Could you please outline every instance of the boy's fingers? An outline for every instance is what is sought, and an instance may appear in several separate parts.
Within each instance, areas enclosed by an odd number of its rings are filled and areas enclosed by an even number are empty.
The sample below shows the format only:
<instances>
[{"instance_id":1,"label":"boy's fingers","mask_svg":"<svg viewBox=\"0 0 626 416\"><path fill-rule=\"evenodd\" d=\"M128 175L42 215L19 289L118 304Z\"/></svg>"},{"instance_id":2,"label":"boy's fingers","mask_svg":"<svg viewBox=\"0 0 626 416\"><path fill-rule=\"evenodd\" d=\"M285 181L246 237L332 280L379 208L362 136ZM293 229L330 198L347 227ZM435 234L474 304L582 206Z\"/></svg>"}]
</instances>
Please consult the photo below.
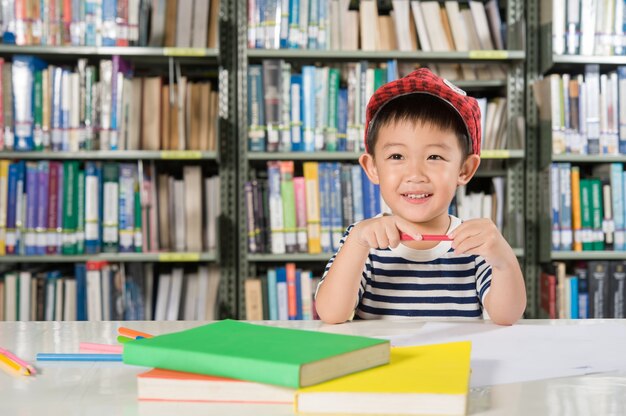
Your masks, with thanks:
<instances>
[{"instance_id":1,"label":"boy's fingers","mask_svg":"<svg viewBox=\"0 0 626 416\"><path fill-rule=\"evenodd\" d=\"M395 225L400 232L400 236L403 232L414 240L422 240L421 234L415 225L409 222L404 220L398 219Z\"/></svg>"},{"instance_id":2,"label":"boy's fingers","mask_svg":"<svg viewBox=\"0 0 626 416\"><path fill-rule=\"evenodd\" d=\"M375 233L377 245L377 247L383 249L388 247L389 246L389 242L385 229L377 229Z\"/></svg>"},{"instance_id":3,"label":"boy's fingers","mask_svg":"<svg viewBox=\"0 0 626 416\"><path fill-rule=\"evenodd\" d=\"M463 240L461 243L454 247L455 254L473 253L471 254L481 254L479 253L473 252L482 245L484 241L480 237L476 236L472 236Z\"/></svg>"}]
</instances>

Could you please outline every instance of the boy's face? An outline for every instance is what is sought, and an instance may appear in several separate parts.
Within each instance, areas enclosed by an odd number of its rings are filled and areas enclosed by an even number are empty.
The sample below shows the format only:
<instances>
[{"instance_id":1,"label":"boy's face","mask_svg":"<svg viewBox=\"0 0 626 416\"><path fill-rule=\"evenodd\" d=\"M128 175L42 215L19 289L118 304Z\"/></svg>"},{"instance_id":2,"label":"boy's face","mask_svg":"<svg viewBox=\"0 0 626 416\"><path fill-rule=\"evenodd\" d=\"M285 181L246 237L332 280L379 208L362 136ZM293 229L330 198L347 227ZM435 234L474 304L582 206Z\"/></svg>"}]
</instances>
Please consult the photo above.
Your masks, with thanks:
<instances>
[{"instance_id":1,"label":"boy's face","mask_svg":"<svg viewBox=\"0 0 626 416\"><path fill-rule=\"evenodd\" d=\"M380 127L373 154L363 154L359 161L372 182L380 185L381 195L394 214L414 223L419 223L442 232L448 227L448 209L456 190L457 186L466 184L475 173L480 161L479 156L471 154L464 161L458 138L454 132L440 129L429 124L406 122L399 122ZM440 229L445 224L445 229Z\"/></svg>"}]
</instances>

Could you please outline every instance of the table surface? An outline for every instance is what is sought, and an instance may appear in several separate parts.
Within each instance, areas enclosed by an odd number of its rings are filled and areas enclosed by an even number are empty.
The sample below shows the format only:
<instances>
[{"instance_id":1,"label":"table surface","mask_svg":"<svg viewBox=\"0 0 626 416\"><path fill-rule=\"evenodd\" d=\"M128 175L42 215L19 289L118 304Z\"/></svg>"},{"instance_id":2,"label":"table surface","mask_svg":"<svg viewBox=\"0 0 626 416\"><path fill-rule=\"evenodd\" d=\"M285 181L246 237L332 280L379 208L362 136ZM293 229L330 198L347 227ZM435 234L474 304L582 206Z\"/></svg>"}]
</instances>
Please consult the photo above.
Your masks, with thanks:
<instances>
[{"instance_id":1,"label":"table surface","mask_svg":"<svg viewBox=\"0 0 626 416\"><path fill-rule=\"evenodd\" d=\"M289 405L253 405L239 404L139 402L136 397L136 375L147 369L118 363L75 363L47 362L35 364L39 372L35 377L11 375L0 371L0 415L7 415L122 415L126 416L139 415L243 415L267 416L293 415L293 408ZM575 377L569 377L485 387L471 389L468 415L626 415L626 373L607 373ZM80 342L116 343L117 327L124 326L154 334L166 333L198 326L205 322L176 321L172 322L0 322L0 345L33 364L37 352L76 353ZM411 320L389 321L360 321L337 325L326 325L318 321L263 322L266 324L348 334L389 337L399 336L433 321ZM517 325L576 325L578 321L522 320ZM626 320L618 320L620 324L626 329ZM598 347L600 354L602 341L598 339Z\"/></svg>"}]
</instances>

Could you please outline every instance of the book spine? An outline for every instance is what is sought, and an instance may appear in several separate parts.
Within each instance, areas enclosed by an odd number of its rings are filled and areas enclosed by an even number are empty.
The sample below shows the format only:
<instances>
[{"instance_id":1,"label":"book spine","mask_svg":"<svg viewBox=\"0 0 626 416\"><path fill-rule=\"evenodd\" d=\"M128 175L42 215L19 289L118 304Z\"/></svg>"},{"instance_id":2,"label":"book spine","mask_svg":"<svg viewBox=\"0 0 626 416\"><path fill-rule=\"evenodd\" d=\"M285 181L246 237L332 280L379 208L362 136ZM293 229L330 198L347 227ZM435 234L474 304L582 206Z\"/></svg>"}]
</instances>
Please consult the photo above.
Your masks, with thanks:
<instances>
[{"instance_id":1,"label":"book spine","mask_svg":"<svg viewBox=\"0 0 626 416\"><path fill-rule=\"evenodd\" d=\"M303 162L303 169L305 180L306 209L308 250L310 254L314 254L321 253L321 234L320 211L319 170L319 166L317 162Z\"/></svg>"},{"instance_id":2,"label":"book spine","mask_svg":"<svg viewBox=\"0 0 626 416\"><path fill-rule=\"evenodd\" d=\"M304 150L302 132L303 123L302 122L303 91L302 90L303 86L301 74L291 74L291 83L290 87L291 91L290 99L291 107L291 146L293 151L300 151Z\"/></svg>"},{"instance_id":3,"label":"book spine","mask_svg":"<svg viewBox=\"0 0 626 416\"><path fill-rule=\"evenodd\" d=\"M135 200L134 196L135 190L135 185L137 174L136 165L128 163L123 163L119 165L119 199L118 197L119 211L118 231L119 239L119 252L134 252L133 242L134 238L134 210Z\"/></svg>"},{"instance_id":4,"label":"book spine","mask_svg":"<svg viewBox=\"0 0 626 416\"><path fill-rule=\"evenodd\" d=\"M559 166L558 164L552 164L550 167L550 183L551 187L550 191L551 199L551 213L552 235L552 250L561 250L561 226L560 215L561 199L560 186L561 186Z\"/></svg>"},{"instance_id":5,"label":"book spine","mask_svg":"<svg viewBox=\"0 0 626 416\"><path fill-rule=\"evenodd\" d=\"M596 318L600 319L609 317L608 314L609 301L608 297L609 293L609 261L590 261L589 266L589 318Z\"/></svg>"},{"instance_id":6,"label":"book spine","mask_svg":"<svg viewBox=\"0 0 626 416\"><path fill-rule=\"evenodd\" d=\"M60 162L53 162L50 162L49 171L48 203L47 231L46 246L46 254L52 255L57 253L57 212L59 204L58 202L59 172L61 168Z\"/></svg>"},{"instance_id":7,"label":"book spine","mask_svg":"<svg viewBox=\"0 0 626 416\"><path fill-rule=\"evenodd\" d=\"M314 66L302 66L302 96L303 103L302 107L303 127L303 151L315 151L315 122L316 118L315 97L316 70Z\"/></svg>"},{"instance_id":8,"label":"book spine","mask_svg":"<svg viewBox=\"0 0 626 416\"><path fill-rule=\"evenodd\" d=\"M277 290L277 273L275 268L270 268L267 272L267 288L268 296L269 318L271 320L277 320L278 318Z\"/></svg>"},{"instance_id":9,"label":"book spine","mask_svg":"<svg viewBox=\"0 0 626 416\"><path fill-rule=\"evenodd\" d=\"M117 252L119 243L118 229L119 211L119 169L117 163L106 163L103 167L103 193L102 236L103 252Z\"/></svg>"},{"instance_id":10,"label":"book spine","mask_svg":"<svg viewBox=\"0 0 626 416\"><path fill-rule=\"evenodd\" d=\"M348 90L345 88L341 88L338 90L337 105L337 151L347 151L348 149L347 143L348 121L349 120L348 115L349 111L348 106Z\"/></svg>"},{"instance_id":11,"label":"book spine","mask_svg":"<svg viewBox=\"0 0 626 416\"><path fill-rule=\"evenodd\" d=\"M286 252L286 244L284 224L283 204L281 192L280 168L279 163L271 161L267 163L268 169L269 199L270 226L271 232L271 252L274 254L281 254Z\"/></svg>"},{"instance_id":12,"label":"book spine","mask_svg":"<svg viewBox=\"0 0 626 416\"><path fill-rule=\"evenodd\" d=\"M315 108L314 129L314 149L318 151L325 149L325 136L328 125L328 100L329 78L329 67L316 67L314 73L315 80L314 87L314 104Z\"/></svg>"},{"instance_id":13,"label":"book spine","mask_svg":"<svg viewBox=\"0 0 626 416\"><path fill-rule=\"evenodd\" d=\"M339 163L335 162L330 164L329 170L330 180L330 214L331 236L331 242L332 250L336 252L339 248L339 244L344 230L343 218L344 218L342 203L342 197L343 193L341 179L341 168Z\"/></svg>"},{"instance_id":14,"label":"book spine","mask_svg":"<svg viewBox=\"0 0 626 416\"><path fill-rule=\"evenodd\" d=\"M266 150L266 140L265 133L266 129L265 122L265 111L263 87L263 69L261 65L250 65L248 71L248 150L252 152L260 152Z\"/></svg>"},{"instance_id":15,"label":"book spine","mask_svg":"<svg viewBox=\"0 0 626 416\"><path fill-rule=\"evenodd\" d=\"M281 60L280 63L280 116L279 131L280 135L279 140L279 151L284 152L292 151L292 145L291 128L292 130L291 115L292 108L291 99L291 64Z\"/></svg>"},{"instance_id":16,"label":"book spine","mask_svg":"<svg viewBox=\"0 0 626 416\"><path fill-rule=\"evenodd\" d=\"M302 270L300 276L301 297L302 313L302 320L312 320L312 291L311 272L307 270Z\"/></svg>"},{"instance_id":17,"label":"book spine","mask_svg":"<svg viewBox=\"0 0 626 416\"><path fill-rule=\"evenodd\" d=\"M75 235L76 247L76 254L81 255L85 253L85 194L86 196L85 187L85 171L81 168L77 173L77 192L76 211L77 215L76 222L76 231Z\"/></svg>"},{"instance_id":18,"label":"book spine","mask_svg":"<svg viewBox=\"0 0 626 416\"><path fill-rule=\"evenodd\" d=\"M591 204L592 212L592 231L593 235L592 239L593 243L593 250L604 250L604 235L602 229L603 208L602 199L602 185L600 180L592 179L591 182L591 196L592 200Z\"/></svg>"},{"instance_id":19,"label":"book spine","mask_svg":"<svg viewBox=\"0 0 626 416\"><path fill-rule=\"evenodd\" d=\"M36 240L36 231L37 211L38 193L39 189L38 184L38 167L37 162L26 162L26 183L25 187L26 203L26 209L24 241L25 255L36 255L37 251Z\"/></svg>"},{"instance_id":20,"label":"book spine","mask_svg":"<svg viewBox=\"0 0 626 416\"><path fill-rule=\"evenodd\" d=\"M289 320L293 320L297 319L298 301L297 295L296 284L297 276L295 263L287 263L285 267L286 273L287 294L288 302L288 307L287 311Z\"/></svg>"},{"instance_id":21,"label":"book spine","mask_svg":"<svg viewBox=\"0 0 626 416\"><path fill-rule=\"evenodd\" d=\"M78 221L77 222L78 212L78 161L67 161L63 163L64 177L63 210L63 231L62 254L68 255L72 255L76 254L77 245L76 244L76 232Z\"/></svg>"},{"instance_id":22,"label":"book spine","mask_svg":"<svg viewBox=\"0 0 626 416\"><path fill-rule=\"evenodd\" d=\"M99 162L88 161L85 165L85 208L84 212L85 220L85 251L89 254L94 254L100 252L100 223L100 197L101 167Z\"/></svg>"},{"instance_id":23,"label":"book spine","mask_svg":"<svg viewBox=\"0 0 626 416\"><path fill-rule=\"evenodd\" d=\"M308 252L307 221L306 190L306 182L305 178L300 176L301 177L294 177L293 180L295 199L296 219L297 247L297 252L304 253Z\"/></svg>"},{"instance_id":24,"label":"book spine","mask_svg":"<svg viewBox=\"0 0 626 416\"><path fill-rule=\"evenodd\" d=\"M0 160L0 255L2 256L6 255L6 242L7 220L7 216L9 208L8 205L8 184L9 168L10 162L7 160Z\"/></svg>"},{"instance_id":25,"label":"book spine","mask_svg":"<svg viewBox=\"0 0 626 416\"><path fill-rule=\"evenodd\" d=\"M560 215L560 250L571 250L573 241L572 226L571 193L571 164L567 163L559 163L560 197L560 205L559 209Z\"/></svg>"},{"instance_id":26,"label":"book spine","mask_svg":"<svg viewBox=\"0 0 626 416\"><path fill-rule=\"evenodd\" d=\"M329 252L332 250L331 235L332 220L331 215L331 164L327 162L319 163L319 189L320 211L320 220L321 228L320 232L321 252Z\"/></svg>"},{"instance_id":27,"label":"book spine","mask_svg":"<svg viewBox=\"0 0 626 416\"><path fill-rule=\"evenodd\" d=\"M257 193L258 191L258 183L254 182L246 182L244 186L244 192L246 204L246 217L248 249L249 253L259 253L259 248L257 244L257 230L258 228L255 219L254 193L256 188Z\"/></svg>"},{"instance_id":28,"label":"book spine","mask_svg":"<svg viewBox=\"0 0 626 416\"><path fill-rule=\"evenodd\" d=\"M38 164L38 174L39 172L38 185L37 216L36 227L36 254L45 256L47 247L48 225L48 220L49 198L50 192L49 188L50 180L50 163L47 161L40 161Z\"/></svg>"},{"instance_id":29,"label":"book spine","mask_svg":"<svg viewBox=\"0 0 626 416\"><path fill-rule=\"evenodd\" d=\"M289 320L288 307L288 288L286 268L284 267L278 267L276 270L276 286L278 313L278 320Z\"/></svg>"},{"instance_id":30,"label":"book spine","mask_svg":"<svg viewBox=\"0 0 626 416\"><path fill-rule=\"evenodd\" d=\"M14 146L15 150L26 151L31 151L35 149L33 138L33 110L32 101L34 85L34 57L21 56L17 56L13 59L12 74L13 90L20 92L13 95L15 112L15 141Z\"/></svg>"},{"instance_id":31,"label":"book spine","mask_svg":"<svg viewBox=\"0 0 626 416\"><path fill-rule=\"evenodd\" d=\"M283 220L285 240L285 248L287 253L293 253L297 251L297 238L296 215L295 199L293 178L294 170L294 165L293 161L279 161L280 176L280 195L282 200L283 210Z\"/></svg>"},{"instance_id":32,"label":"book spine","mask_svg":"<svg viewBox=\"0 0 626 416\"><path fill-rule=\"evenodd\" d=\"M328 83L327 128L325 136L325 150L330 151L336 151L339 149L338 142L338 108L339 94L340 72L338 68L330 68L328 71Z\"/></svg>"},{"instance_id":33,"label":"book spine","mask_svg":"<svg viewBox=\"0 0 626 416\"><path fill-rule=\"evenodd\" d=\"M43 120L43 71L37 69L34 73L34 87L33 106L34 110L33 119L34 124L33 139L34 150L40 151L44 149L45 145L43 138L43 132L42 128Z\"/></svg>"}]
</instances>

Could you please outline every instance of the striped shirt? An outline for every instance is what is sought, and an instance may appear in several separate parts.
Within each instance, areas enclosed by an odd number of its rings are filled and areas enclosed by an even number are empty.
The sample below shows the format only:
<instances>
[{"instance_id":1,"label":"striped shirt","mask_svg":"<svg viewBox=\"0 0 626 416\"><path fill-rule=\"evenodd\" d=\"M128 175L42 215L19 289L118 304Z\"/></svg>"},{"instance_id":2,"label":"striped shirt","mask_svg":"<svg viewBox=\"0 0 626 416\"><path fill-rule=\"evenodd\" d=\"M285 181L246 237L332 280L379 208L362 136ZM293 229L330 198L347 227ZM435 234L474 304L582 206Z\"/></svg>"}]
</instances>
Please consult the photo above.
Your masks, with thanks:
<instances>
[{"instance_id":1,"label":"striped shirt","mask_svg":"<svg viewBox=\"0 0 626 416\"><path fill-rule=\"evenodd\" d=\"M465 254L455 255L449 241L443 241L431 249L423 250L412 249L402 244L392 249L371 249L363 268L355 317L362 319L377 319L411 317L449 317L482 318L483 314L482 305L491 283L491 268L481 256ZM461 220L451 215L451 222L448 233L461 224ZM354 225L348 227L340 242L338 253ZM321 283L321 285L337 254L328 262Z\"/></svg>"}]
</instances>

